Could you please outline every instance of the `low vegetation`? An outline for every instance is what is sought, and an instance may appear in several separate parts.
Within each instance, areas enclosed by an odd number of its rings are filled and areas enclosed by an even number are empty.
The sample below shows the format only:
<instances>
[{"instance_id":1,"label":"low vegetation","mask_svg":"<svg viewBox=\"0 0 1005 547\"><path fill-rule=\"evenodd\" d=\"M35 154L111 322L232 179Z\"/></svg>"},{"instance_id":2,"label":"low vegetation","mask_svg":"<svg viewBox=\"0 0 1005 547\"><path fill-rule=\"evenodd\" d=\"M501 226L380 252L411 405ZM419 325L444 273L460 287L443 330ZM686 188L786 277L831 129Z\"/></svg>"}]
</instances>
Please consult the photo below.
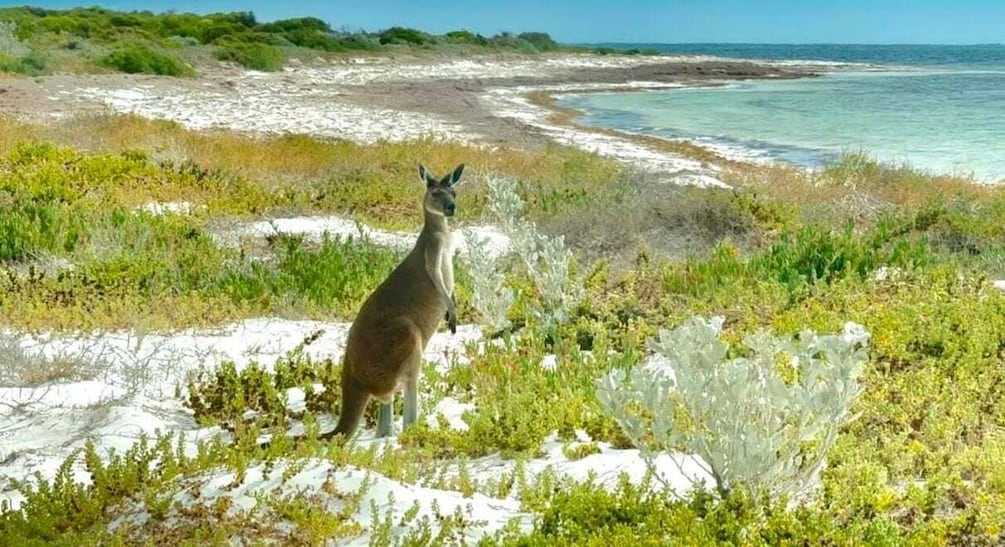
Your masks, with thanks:
<instances>
[{"instance_id":1,"label":"low vegetation","mask_svg":"<svg viewBox=\"0 0 1005 547\"><path fill-rule=\"evenodd\" d=\"M119 49L100 59L100 63L115 70L131 74L143 73L170 76L191 76L195 74L194 70L175 57L167 54L155 51L146 46L140 45L130 45Z\"/></svg>"},{"instance_id":2,"label":"low vegetation","mask_svg":"<svg viewBox=\"0 0 1005 547\"><path fill-rule=\"evenodd\" d=\"M295 18L262 23L250 12L215 13L207 15L184 13L123 12L96 7L57 10L34 7L0 8L0 70L31 75L43 74L58 70L87 71L106 69L130 73L145 73L172 76L190 76L209 57L236 63L253 70L279 71L289 59L309 59L344 54L386 54L403 50L444 54L461 54L503 52L536 53L562 49L548 34L540 32L513 33L505 32L489 38L463 29L436 35L409 28L395 27L375 32L336 30L329 23L313 17Z\"/></svg>"},{"instance_id":3,"label":"low vegetation","mask_svg":"<svg viewBox=\"0 0 1005 547\"><path fill-rule=\"evenodd\" d=\"M271 496L249 512L233 511L225 497L182 506L176 497L225 470L235 486L255 472L288 478L307 468L365 469L403 483L517 500L534 518L527 528L508 527L484 542L503 545L738 544L998 545L1005 541L1005 435L1005 295L991 283L1002 275L1003 195L999 190L882 166L856 155L813 175L777 168L733 166L727 174L736 190L659 190L613 163L559 146L538 152L490 151L428 141L367 146L297 137L250 139L223 133L191 133L171 124L118 116L76 120L40 128L6 121L0 135L0 305L8 326L41 329L144 328L216 323L256 315L347 319L398 258L395 252L359 240L277 237L255 245L223 246L218 238L226 222L307 213L353 215L377 226L417 228L415 157L437 166L464 162L475 169L459 197L460 219L500 219L494 196L502 189L519 198L524 221L509 231L533 230L524 254L500 258L496 269L459 262L461 319L485 321L491 343L467 348L464 366L423 369L423 411L448 398L466 406L463 429L421 420L386 448L339 447L316 439L321 423L338 405L338 361L312 358L300 347L271 367L228 364L192 375L182 397L198 422L230 433L190 450L178 435L165 434L110 457L91 446L67 461L54 480L25 481L21 510L0 512L0 544L222 543L233 537L311 544L361 533L353 518L371 482L350 488L332 478L321 496ZM810 496L792 499L744 480L674 498L656 480L578 481L555 472L530 473L523 465L558 445L567 459L587 462L613 449L684 450L702 431L649 443L598 398L598 380L617 371L640 371L654 352L673 353L647 342L698 317L722 317L720 337L729 364L756 362L782 401L785 387L827 365L815 351L802 351L800 368L739 343L764 329L784 341L807 329L823 334L840 333L850 321L869 333L868 350L847 360L848 415L827 406L790 406L783 421L810 407L835 410L834 433L783 446L793 459L820 453L825 461ZM410 514L408 545L457 543L474 524L463 514L443 514L435 523ZM643 421L671 403L683 430L700 408L659 400L660 406L628 406ZM375 510L372 542L387 545L398 520ZM476 464L495 455L518 462L490 477L471 475ZM689 248L650 245L642 234L684 234L692 230ZM150 201L192 203L191 212L161 215L143 209ZM561 255L566 262L547 271L537 259ZM93 479L87 486L73 480L78 463ZM305 394L302 408L287 404L294 387ZM503 275L476 283L467 276L492 270ZM109 524L129 511L149 518ZM567 236L568 252L542 233ZM296 428L305 434L297 443L283 435ZM485 296L486 290L509 299L501 304ZM61 370L53 378L81 378ZM593 225L610 228L578 235ZM400 32L395 40L422 39Z\"/></svg>"}]
</instances>

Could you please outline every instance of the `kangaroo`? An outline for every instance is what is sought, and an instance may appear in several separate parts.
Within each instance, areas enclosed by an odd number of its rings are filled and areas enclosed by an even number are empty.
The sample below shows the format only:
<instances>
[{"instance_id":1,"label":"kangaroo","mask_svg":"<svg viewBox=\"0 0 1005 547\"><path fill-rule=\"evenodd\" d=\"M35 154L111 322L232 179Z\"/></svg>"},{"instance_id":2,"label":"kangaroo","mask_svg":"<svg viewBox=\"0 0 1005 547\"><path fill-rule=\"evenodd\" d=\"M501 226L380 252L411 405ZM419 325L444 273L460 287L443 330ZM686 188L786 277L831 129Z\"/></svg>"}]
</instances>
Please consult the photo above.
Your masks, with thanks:
<instances>
[{"instance_id":1,"label":"kangaroo","mask_svg":"<svg viewBox=\"0 0 1005 547\"><path fill-rule=\"evenodd\" d=\"M456 315L454 291L452 238L447 219L455 214L455 189L464 168L463 163L440 180L419 164L419 176L426 189L423 205L424 225L412 250L365 301L349 331L342 367L342 392L341 413L337 427L328 436L341 435L345 441L355 433L370 397L380 400L377 429L378 438L392 435L392 403L395 392L402 387L404 392L403 425L407 427L417 420L417 381L424 349L444 317L452 333L456 333Z\"/></svg>"}]
</instances>

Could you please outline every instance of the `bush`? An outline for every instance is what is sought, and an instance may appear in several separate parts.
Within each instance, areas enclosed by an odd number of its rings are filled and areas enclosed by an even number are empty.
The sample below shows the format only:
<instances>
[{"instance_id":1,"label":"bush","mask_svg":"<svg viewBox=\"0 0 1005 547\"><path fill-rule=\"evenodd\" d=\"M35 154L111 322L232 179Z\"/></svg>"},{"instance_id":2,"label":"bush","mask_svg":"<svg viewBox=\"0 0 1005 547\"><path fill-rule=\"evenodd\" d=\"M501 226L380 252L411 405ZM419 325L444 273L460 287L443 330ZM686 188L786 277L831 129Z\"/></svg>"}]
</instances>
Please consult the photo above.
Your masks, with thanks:
<instances>
[{"instance_id":1,"label":"bush","mask_svg":"<svg viewBox=\"0 0 1005 547\"><path fill-rule=\"evenodd\" d=\"M283 68L285 60L284 54L279 48L261 43L236 44L221 47L214 52L214 57L219 60L236 62L245 67L253 70L270 71L277 71Z\"/></svg>"},{"instance_id":2,"label":"bush","mask_svg":"<svg viewBox=\"0 0 1005 547\"><path fill-rule=\"evenodd\" d=\"M520 272L526 274L533 287L533 301L524 305L531 318L551 336L553 329L569 320L571 311L583 293L581 283L573 271L573 254L565 245L563 236L553 237L541 233L535 223L524 218L524 204L517 192L515 182L502 178L489 178L490 193L488 207L493 219L510 239L512 247L511 254L520 260ZM508 312L514 303L516 291L505 285L505 268L501 260L486 254L485 241L475 236L469 242L469 254L464 263L472 271L473 304L481 319L492 329L503 329L509 326Z\"/></svg>"},{"instance_id":3,"label":"bush","mask_svg":"<svg viewBox=\"0 0 1005 547\"><path fill-rule=\"evenodd\" d=\"M616 370L599 380L597 396L632 441L651 457L652 453L682 451L702 457L722 496L739 486L785 495L799 494L819 470L843 423L849 420L851 406L861 390L858 380L867 355L864 347L869 335L858 325L848 324L841 336L818 336L805 330L794 343L762 333L747 338L745 344L753 353L750 358L726 359L729 346L718 340L722 317L708 321L697 317L674 330L661 332L658 340L650 340L649 346L662 358L648 365L636 367L630 371Z\"/></svg>"},{"instance_id":4,"label":"bush","mask_svg":"<svg viewBox=\"0 0 1005 547\"><path fill-rule=\"evenodd\" d=\"M382 281L398 262L400 256L388 249L347 239L325 237L318 249L308 249L302 237L280 236L275 243L278 256L277 264L271 265L254 262L248 268L227 273L216 288L207 291L213 294L224 294L237 302L258 302L267 307L272 303L295 296L311 306L325 310L337 310L340 315L347 316L356 311L368 294Z\"/></svg>"},{"instance_id":5,"label":"bush","mask_svg":"<svg viewBox=\"0 0 1005 547\"><path fill-rule=\"evenodd\" d=\"M435 44L435 39L430 35L415 29L402 27L392 27L379 33L379 43L383 45L405 44L418 46Z\"/></svg>"},{"instance_id":6,"label":"bush","mask_svg":"<svg viewBox=\"0 0 1005 547\"><path fill-rule=\"evenodd\" d=\"M518 35L517 38L526 41L539 51L552 51L558 49L559 44L552 39L549 34L541 32L526 32Z\"/></svg>"},{"instance_id":7,"label":"bush","mask_svg":"<svg viewBox=\"0 0 1005 547\"><path fill-rule=\"evenodd\" d=\"M482 45L488 45L489 41L485 36L465 30L449 31L444 36L447 41L451 43Z\"/></svg>"},{"instance_id":8,"label":"bush","mask_svg":"<svg viewBox=\"0 0 1005 547\"><path fill-rule=\"evenodd\" d=\"M339 51L347 49L344 43L336 38L330 33L309 29L302 29L285 32L282 35L285 39L296 46L301 47L326 51Z\"/></svg>"},{"instance_id":9,"label":"bush","mask_svg":"<svg viewBox=\"0 0 1005 547\"><path fill-rule=\"evenodd\" d=\"M313 17L301 17L274 21L274 22L263 24L259 26L260 31L282 33L293 31L316 31L326 33L331 33L332 29L327 23L320 19Z\"/></svg>"},{"instance_id":10,"label":"bush","mask_svg":"<svg viewBox=\"0 0 1005 547\"><path fill-rule=\"evenodd\" d=\"M40 53L32 51L28 55L14 59L4 58L0 55L0 71L17 73L32 76L36 76L41 75L47 72L48 64L48 59Z\"/></svg>"},{"instance_id":11,"label":"bush","mask_svg":"<svg viewBox=\"0 0 1005 547\"><path fill-rule=\"evenodd\" d=\"M194 76L194 70L174 56L154 51L144 45L130 45L116 51L101 59L101 64L119 71L132 74L140 73L170 76Z\"/></svg>"},{"instance_id":12,"label":"bush","mask_svg":"<svg viewBox=\"0 0 1005 547\"><path fill-rule=\"evenodd\" d=\"M528 53L534 53L538 52L534 45L510 32L502 32L490 38L490 45L494 47L510 49L516 49Z\"/></svg>"}]
</instances>

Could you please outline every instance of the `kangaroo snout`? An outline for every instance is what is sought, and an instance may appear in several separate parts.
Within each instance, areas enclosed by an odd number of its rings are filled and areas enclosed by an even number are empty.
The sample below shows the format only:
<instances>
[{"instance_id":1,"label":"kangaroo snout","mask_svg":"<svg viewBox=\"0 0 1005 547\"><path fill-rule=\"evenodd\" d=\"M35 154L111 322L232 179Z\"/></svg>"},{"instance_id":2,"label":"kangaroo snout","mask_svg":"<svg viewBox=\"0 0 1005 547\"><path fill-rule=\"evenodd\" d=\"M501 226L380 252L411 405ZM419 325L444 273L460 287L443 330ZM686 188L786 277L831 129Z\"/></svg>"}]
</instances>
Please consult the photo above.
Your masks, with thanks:
<instances>
[{"instance_id":1,"label":"kangaroo snout","mask_svg":"<svg viewBox=\"0 0 1005 547\"><path fill-rule=\"evenodd\" d=\"M445 216L449 217L453 216L455 211L456 207L454 203L448 203L444 205L444 212Z\"/></svg>"}]
</instances>

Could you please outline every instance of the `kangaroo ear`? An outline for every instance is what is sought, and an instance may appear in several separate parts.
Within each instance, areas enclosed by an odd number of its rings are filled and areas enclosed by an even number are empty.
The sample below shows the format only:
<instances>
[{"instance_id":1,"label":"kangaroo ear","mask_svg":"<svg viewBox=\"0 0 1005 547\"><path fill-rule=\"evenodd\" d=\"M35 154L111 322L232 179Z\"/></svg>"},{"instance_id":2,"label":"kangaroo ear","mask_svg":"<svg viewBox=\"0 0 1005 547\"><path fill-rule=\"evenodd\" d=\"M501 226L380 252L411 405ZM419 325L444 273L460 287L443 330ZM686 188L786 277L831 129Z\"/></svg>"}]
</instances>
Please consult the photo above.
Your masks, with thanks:
<instances>
[{"instance_id":1,"label":"kangaroo ear","mask_svg":"<svg viewBox=\"0 0 1005 547\"><path fill-rule=\"evenodd\" d=\"M448 175L443 179L442 183L447 185L452 186L456 185L460 179L465 166L461 163L453 172Z\"/></svg>"},{"instance_id":2,"label":"kangaroo ear","mask_svg":"<svg viewBox=\"0 0 1005 547\"><path fill-rule=\"evenodd\" d=\"M438 183L435 177L421 164L419 164L418 167L420 179L423 184L427 187L430 187Z\"/></svg>"}]
</instances>

